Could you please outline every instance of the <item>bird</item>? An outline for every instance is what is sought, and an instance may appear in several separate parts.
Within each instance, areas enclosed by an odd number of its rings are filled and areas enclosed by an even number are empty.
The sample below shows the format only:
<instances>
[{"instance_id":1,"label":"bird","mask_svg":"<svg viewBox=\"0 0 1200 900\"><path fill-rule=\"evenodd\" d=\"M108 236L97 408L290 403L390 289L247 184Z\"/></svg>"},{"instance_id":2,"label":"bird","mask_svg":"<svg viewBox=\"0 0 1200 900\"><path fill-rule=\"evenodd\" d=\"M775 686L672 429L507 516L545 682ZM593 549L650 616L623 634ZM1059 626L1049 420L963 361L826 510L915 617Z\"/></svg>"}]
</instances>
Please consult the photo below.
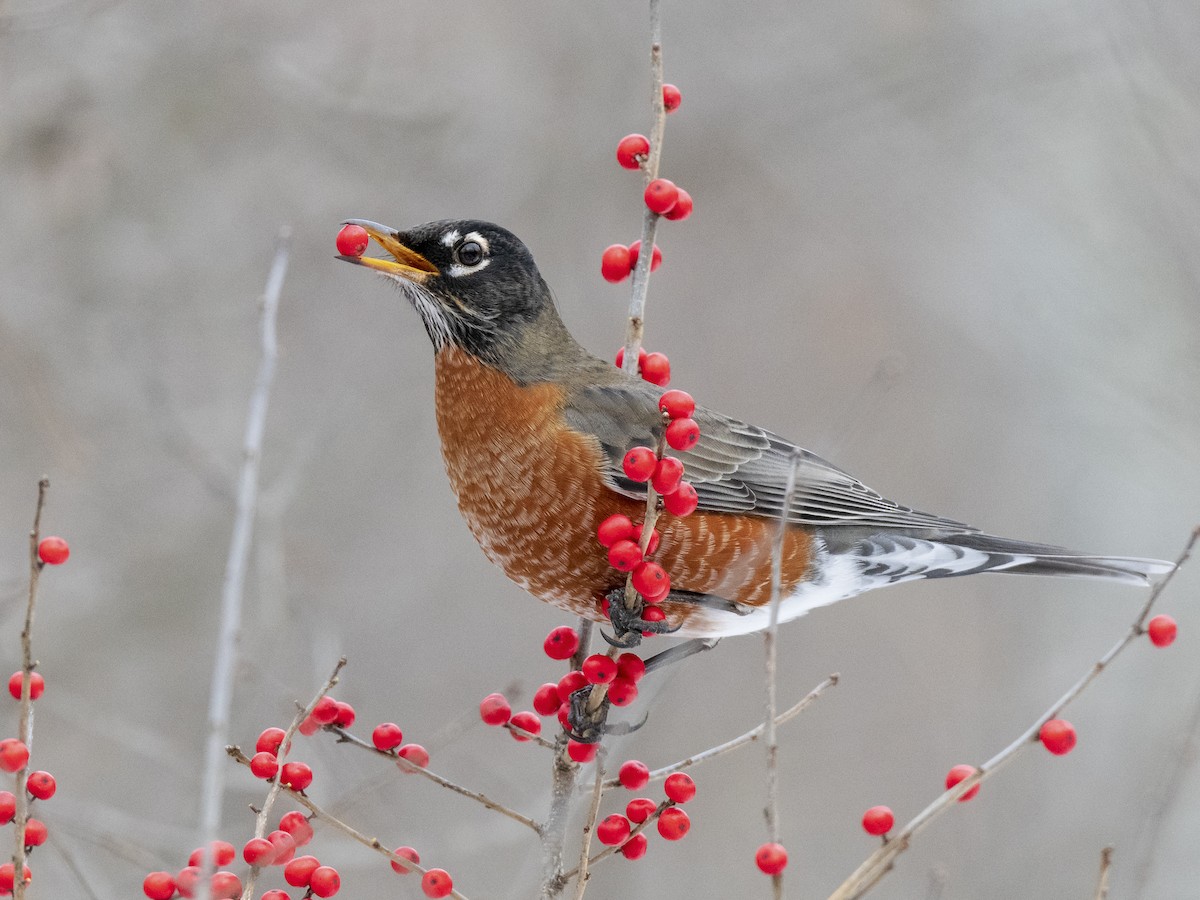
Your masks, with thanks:
<instances>
[{"instance_id":1,"label":"bird","mask_svg":"<svg viewBox=\"0 0 1200 900\"><path fill-rule=\"evenodd\" d=\"M666 425L658 404L663 390L589 353L568 331L529 249L512 231L482 220L443 220L398 230L365 219L352 219L388 256L339 255L394 282L418 313L434 349L436 418L445 466L461 515L488 559L529 594L572 614L605 623L607 600L622 590L627 576L612 567L597 539L597 526L610 516L624 514L637 523L646 513L646 486L627 477L621 462L631 447L659 445ZM878 588L910 581L989 572L1091 578L1148 586L1174 566L1156 559L1078 553L1056 546L998 537L961 522L894 503L838 467L768 430L697 405L698 442L677 455L699 498L696 510L687 516L660 515L656 524L662 538L653 558L670 574L671 591L659 605L665 615L660 630L707 640L761 631L770 624L775 537L782 526L777 622L791 621L817 608Z\"/></svg>"}]
</instances>

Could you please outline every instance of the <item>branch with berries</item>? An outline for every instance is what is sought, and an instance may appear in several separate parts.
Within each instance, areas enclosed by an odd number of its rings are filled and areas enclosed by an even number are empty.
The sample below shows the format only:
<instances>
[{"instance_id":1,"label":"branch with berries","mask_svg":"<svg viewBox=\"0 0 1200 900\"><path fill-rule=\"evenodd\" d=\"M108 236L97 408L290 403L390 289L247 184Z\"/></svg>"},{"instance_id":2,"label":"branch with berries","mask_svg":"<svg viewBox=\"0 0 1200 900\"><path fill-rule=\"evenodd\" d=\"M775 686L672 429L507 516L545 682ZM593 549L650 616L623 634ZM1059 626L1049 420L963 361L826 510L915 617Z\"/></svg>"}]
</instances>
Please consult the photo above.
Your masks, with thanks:
<instances>
[{"instance_id":1,"label":"branch with berries","mask_svg":"<svg viewBox=\"0 0 1200 900\"><path fill-rule=\"evenodd\" d=\"M1200 525L1191 534L1171 571L1153 587L1146 601L1124 635L1063 695L1045 711L1017 739L980 766L957 764L947 773L944 792L893 835L894 815L887 806L878 806L867 810L862 823L868 834L882 837L883 843L830 896L829 900L852 900L863 896L893 868L896 860L911 844L916 835L959 802L966 802L978 795L981 785L1028 747L1040 743L1052 754L1061 756L1070 752L1077 743L1077 732L1073 725L1059 716L1131 643L1145 635L1152 645L1159 648L1169 646L1176 639L1177 625L1173 618L1163 614L1150 617L1152 609L1163 592L1190 557L1200 536Z\"/></svg>"}]
</instances>

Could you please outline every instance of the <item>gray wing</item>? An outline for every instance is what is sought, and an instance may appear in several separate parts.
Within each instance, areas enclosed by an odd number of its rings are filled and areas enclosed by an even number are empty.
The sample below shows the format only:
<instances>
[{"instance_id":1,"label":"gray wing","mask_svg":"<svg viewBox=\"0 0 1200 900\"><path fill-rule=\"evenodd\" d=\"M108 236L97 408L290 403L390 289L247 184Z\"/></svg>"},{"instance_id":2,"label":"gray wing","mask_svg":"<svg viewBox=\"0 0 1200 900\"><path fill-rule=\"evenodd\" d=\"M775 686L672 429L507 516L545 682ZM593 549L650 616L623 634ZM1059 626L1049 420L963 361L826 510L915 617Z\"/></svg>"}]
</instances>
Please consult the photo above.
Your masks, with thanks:
<instances>
[{"instance_id":1,"label":"gray wing","mask_svg":"<svg viewBox=\"0 0 1200 900\"><path fill-rule=\"evenodd\" d=\"M701 511L740 513L776 518L781 516L790 466L797 464L797 489L787 516L790 522L809 525L856 525L870 528L949 529L962 533L978 531L970 526L896 504L823 459L763 429L699 407L694 416L702 430L699 442L687 452L673 452L684 462L685 476L696 486ZM571 428L597 436L604 455L603 477L614 490L634 498L644 496L645 487L625 477L621 465L624 454L635 445L654 445L664 430L656 407L661 390L631 379L622 379L613 383L592 385L571 394L563 414Z\"/></svg>"}]
</instances>

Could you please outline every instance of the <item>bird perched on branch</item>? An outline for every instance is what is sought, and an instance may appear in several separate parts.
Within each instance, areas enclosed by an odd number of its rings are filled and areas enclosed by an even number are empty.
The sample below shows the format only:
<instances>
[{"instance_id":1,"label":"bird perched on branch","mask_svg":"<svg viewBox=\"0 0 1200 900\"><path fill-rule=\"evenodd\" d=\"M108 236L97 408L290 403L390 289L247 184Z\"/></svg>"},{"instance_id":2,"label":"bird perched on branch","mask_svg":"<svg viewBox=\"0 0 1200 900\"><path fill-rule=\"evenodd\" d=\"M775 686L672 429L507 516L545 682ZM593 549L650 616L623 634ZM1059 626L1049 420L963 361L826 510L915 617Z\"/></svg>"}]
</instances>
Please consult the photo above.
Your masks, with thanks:
<instances>
[{"instance_id":1,"label":"bird perched on branch","mask_svg":"<svg viewBox=\"0 0 1200 900\"><path fill-rule=\"evenodd\" d=\"M340 256L394 280L419 314L435 349L436 414L446 468L462 514L487 557L529 593L574 614L604 622L603 599L622 590L626 575L611 567L596 537L598 523L617 513L638 521L645 512L646 488L625 475L621 460L633 446L656 446L666 428L658 404L663 391L589 354L566 330L528 248L509 231L484 221L440 221L401 231L363 220L348 221L365 229L391 258ZM964 524L894 503L823 459L762 428L698 407L699 441L678 455L698 495L698 508L685 518L665 514L657 520L662 542L653 557L670 573L671 591L661 603L665 623L634 622L635 627L705 638L754 632L767 626L774 536L783 516L788 524L783 538L780 622L874 588L913 580L992 572L1097 578L1144 585L1173 566L1153 559L1093 555L990 535ZM794 466L797 486L785 511L786 484Z\"/></svg>"}]
</instances>

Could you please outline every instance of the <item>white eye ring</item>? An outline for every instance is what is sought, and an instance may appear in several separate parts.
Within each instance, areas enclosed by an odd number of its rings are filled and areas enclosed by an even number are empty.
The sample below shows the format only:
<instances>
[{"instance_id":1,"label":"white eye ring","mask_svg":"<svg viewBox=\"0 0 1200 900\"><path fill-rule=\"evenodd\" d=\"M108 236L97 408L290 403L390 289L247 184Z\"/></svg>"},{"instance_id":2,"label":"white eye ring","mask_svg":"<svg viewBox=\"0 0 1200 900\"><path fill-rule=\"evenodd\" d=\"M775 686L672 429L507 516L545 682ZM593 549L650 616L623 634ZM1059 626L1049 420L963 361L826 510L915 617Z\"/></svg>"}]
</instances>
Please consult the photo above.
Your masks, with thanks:
<instances>
[{"instance_id":1,"label":"white eye ring","mask_svg":"<svg viewBox=\"0 0 1200 900\"><path fill-rule=\"evenodd\" d=\"M487 267L490 262L488 240L477 232L471 232L464 236L453 250L454 263L447 268L446 274L451 277L460 277L477 272Z\"/></svg>"}]
</instances>

